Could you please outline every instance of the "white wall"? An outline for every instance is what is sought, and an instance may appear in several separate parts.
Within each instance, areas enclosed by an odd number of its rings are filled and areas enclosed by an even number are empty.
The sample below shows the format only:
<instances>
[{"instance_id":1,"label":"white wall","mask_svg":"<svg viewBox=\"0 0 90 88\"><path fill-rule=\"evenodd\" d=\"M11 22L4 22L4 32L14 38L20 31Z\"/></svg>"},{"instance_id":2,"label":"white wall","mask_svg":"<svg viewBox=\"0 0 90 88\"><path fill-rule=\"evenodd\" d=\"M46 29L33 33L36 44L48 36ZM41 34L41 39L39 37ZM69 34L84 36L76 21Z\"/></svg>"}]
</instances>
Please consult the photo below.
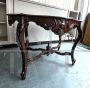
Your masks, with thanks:
<instances>
[{"instance_id":1,"label":"white wall","mask_svg":"<svg viewBox=\"0 0 90 88\"><path fill-rule=\"evenodd\" d=\"M82 20L84 21L88 12L88 6L89 2L88 4L89 0L84 0L84 2L82 10Z\"/></svg>"},{"instance_id":2,"label":"white wall","mask_svg":"<svg viewBox=\"0 0 90 88\"><path fill-rule=\"evenodd\" d=\"M14 3L14 0L6 0L7 9L7 13L13 13L14 7L13 9L14 5L13 7Z\"/></svg>"},{"instance_id":3,"label":"white wall","mask_svg":"<svg viewBox=\"0 0 90 88\"><path fill-rule=\"evenodd\" d=\"M60 8L67 9L74 10L74 4L76 0L20 0L23 1L33 1L43 3L49 5L55 6Z\"/></svg>"},{"instance_id":4,"label":"white wall","mask_svg":"<svg viewBox=\"0 0 90 88\"><path fill-rule=\"evenodd\" d=\"M48 41L57 40L58 38L59 37L50 31L47 31L41 27L32 22L30 22L29 25L28 29L29 37L29 41L32 42L44 41Z\"/></svg>"},{"instance_id":5,"label":"white wall","mask_svg":"<svg viewBox=\"0 0 90 88\"><path fill-rule=\"evenodd\" d=\"M88 9L88 13L90 13L90 0L89 0Z\"/></svg>"},{"instance_id":6,"label":"white wall","mask_svg":"<svg viewBox=\"0 0 90 88\"><path fill-rule=\"evenodd\" d=\"M45 15L54 16L58 16L67 17L67 15L68 11L63 9L55 8L47 6L41 4L30 2L26 2L26 0L15 0L14 9L14 13L23 13L27 14L40 15Z\"/></svg>"},{"instance_id":7,"label":"white wall","mask_svg":"<svg viewBox=\"0 0 90 88\"><path fill-rule=\"evenodd\" d=\"M8 21L8 17L7 19L7 28L8 38L8 42L13 43L17 42L16 41L16 30L14 26L13 24L13 26L9 26ZM7 8L6 12L7 14L12 13L14 13L14 0L6 0L6 8Z\"/></svg>"},{"instance_id":8,"label":"white wall","mask_svg":"<svg viewBox=\"0 0 90 88\"><path fill-rule=\"evenodd\" d=\"M89 0L82 0L82 5L80 11L81 9L81 18L82 22L81 27L83 31L83 29L84 24L86 17L87 13L88 15L88 10Z\"/></svg>"}]
</instances>

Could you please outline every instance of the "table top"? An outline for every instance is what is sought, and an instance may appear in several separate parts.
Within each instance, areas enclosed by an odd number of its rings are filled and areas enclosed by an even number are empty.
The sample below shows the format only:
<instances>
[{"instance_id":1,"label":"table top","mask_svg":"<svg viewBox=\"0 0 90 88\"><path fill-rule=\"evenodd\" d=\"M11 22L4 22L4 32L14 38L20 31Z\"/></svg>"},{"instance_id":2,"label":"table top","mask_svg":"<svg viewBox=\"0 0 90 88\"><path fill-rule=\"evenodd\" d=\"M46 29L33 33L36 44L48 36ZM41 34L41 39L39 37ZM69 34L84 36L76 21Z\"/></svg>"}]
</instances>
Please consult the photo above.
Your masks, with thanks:
<instances>
[{"instance_id":1,"label":"table top","mask_svg":"<svg viewBox=\"0 0 90 88\"><path fill-rule=\"evenodd\" d=\"M44 15L36 15L30 14L18 13L12 13L14 14L11 13L6 15L11 16L24 16L37 17L50 18L63 19L76 21L82 22L82 20L79 20L71 18L66 17L56 16Z\"/></svg>"}]
</instances>

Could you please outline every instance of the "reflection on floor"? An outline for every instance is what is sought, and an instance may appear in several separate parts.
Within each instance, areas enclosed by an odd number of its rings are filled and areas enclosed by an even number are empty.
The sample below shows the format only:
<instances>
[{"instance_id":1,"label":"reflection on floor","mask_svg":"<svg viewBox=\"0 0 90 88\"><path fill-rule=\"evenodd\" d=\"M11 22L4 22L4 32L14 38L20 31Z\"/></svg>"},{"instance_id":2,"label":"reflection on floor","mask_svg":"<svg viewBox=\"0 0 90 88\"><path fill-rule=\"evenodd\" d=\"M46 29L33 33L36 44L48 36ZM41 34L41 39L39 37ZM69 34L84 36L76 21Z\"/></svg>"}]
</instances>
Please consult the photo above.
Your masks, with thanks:
<instances>
[{"instance_id":1,"label":"reflection on floor","mask_svg":"<svg viewBox=\"0 0 90 88\"><path fill-rule=\"evenodd\" d=\"M90 68L89 70L90 64L90 50L84 49L86 48L81 47L81 45L78 45L75 51L75 55L76 61L75 65L72 67L69 65L67 64L71 63L71 57L69 56L62 56L54 54L52 54L48 56L44 56L44 55L39 59L36 61L29 64L27 73L27 77L25 81L20 80L21 64L21 57L19 49L17 48L10 49L0 50L0 88L90 88ZM61 48L62 51L70 51L71 47L72 47L72 43L62 43ZM30 50L30 57L32 57L39 53L40 52L31 52ZM44 47L47 45L40 45L41 48L42 47L46 48ZM40 47L39 46L34 46L32 46L35 47Z\"/></svg>"}]
</instances>

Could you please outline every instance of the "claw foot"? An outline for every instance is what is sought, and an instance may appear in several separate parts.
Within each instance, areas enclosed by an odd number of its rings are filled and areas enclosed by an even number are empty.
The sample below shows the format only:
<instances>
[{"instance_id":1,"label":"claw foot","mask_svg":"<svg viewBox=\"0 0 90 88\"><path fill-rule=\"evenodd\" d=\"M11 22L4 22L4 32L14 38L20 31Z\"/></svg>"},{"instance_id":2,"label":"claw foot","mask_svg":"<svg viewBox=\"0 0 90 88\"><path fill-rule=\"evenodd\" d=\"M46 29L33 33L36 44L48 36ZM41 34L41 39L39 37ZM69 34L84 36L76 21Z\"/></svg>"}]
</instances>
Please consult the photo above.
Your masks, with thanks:
<instances>
[{"instance_id":1,"label":"claw foot","mask_svg":"<svg viewBox=\"0 0 90 88\"><path fill-rule=\"evenodd\" d=\"M21 79L24 80L25 80L26 77L25 72L22 72L21 75Z\"/></svg>"},{"instance_id":2,"label":"claw foot","mask_svg":"<svg viewBox=\"0 0 90 88\"><path fill-rule=\"evenodd\" d=\"M76 61L75 58L72 62L72 65L74 65Z\"/></svg>"}]
</instances>

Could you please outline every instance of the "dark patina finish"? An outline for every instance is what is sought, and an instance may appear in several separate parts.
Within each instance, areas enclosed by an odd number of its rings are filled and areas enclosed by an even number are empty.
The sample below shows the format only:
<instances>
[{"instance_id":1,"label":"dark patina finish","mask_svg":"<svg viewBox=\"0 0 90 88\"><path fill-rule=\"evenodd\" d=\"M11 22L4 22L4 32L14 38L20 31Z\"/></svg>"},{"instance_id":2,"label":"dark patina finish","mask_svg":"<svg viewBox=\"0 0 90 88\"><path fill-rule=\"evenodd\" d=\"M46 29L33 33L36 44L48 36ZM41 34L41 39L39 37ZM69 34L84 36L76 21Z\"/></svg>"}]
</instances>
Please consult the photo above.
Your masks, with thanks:
<instances>
[{"instance_id":1,"label":"dark patina finish","mask_svg":"<svg viewBox=\"0 0 90 88\"><path fill-rule=\"evenodd\" d=\"M81 38L82 36L82 32L80 27L81 21L76 20L67 18L60 17L50 16L35 15L21 14L8 14L8 19L9 25L11 25L16 21L18 21L17 30L18 43L21 51L22 57L22 69L21 78L24 79L25 79L27 70L28 61L29 59L28 54L28 50L35 50L35 51L39 50L43 52L41 53L37 56L34 58L32 59L35 60L39 57L44 54L48 55L54 53L61 55L71 55L72 64L73 66L75 62L74 55L74 51L77 44ZM47 49L37 48L39 49L34 49L30 47L29 47L27 38L28 36L28 31L27 33L28 26L30 21L32 21L36 23L38 25L42 27L46 30L50 30L55 33L55 34L59 36L59 41L57 46L55 47L50 47L48 43L48 46L45 48ZM65 53L59 52L61 41L61 36L65 33L66 33L71 30L74 29L77 28L78 34L78 36L71 50L71 52L63 52ZM57 47L57 51L56 49Z\"/></svg>"}]
</instances>

